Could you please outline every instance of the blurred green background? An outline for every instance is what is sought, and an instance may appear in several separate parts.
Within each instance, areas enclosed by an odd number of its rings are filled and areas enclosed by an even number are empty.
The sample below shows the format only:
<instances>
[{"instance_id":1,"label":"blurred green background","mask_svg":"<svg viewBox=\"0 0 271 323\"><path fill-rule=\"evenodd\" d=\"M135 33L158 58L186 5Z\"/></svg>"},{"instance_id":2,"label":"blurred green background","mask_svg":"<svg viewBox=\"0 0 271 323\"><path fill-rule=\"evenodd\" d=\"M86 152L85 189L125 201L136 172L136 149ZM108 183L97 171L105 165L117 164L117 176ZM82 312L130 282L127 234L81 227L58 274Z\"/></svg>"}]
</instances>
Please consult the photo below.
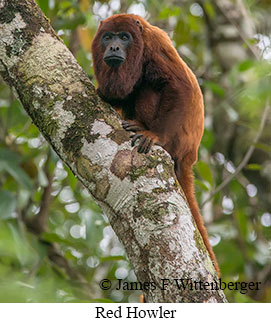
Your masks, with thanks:
<instances>
[{"instance_id":1,"label":"blurred green background","mask_svg":"<svg viewBox=\"0 0 271 323\"><path fill-rule=\"evenodd\" d=\"M38 4L85 71L94 83L90 45L100 20L119 12L136 13L168 32L179 53L196 74L205 97L205 131L199 154L199 161L195 168L196 194L201 206L213 190L236 169L250 147L255 149L248 163L234 179L204 204L202 211L221 269L223 281L261 281L260 291L252 291L244 295L237 291L225 291L229 302L270 302L271 298L271 125L270 112L263 121L263 115L270 94L271 56L270 40L271 30L271 6L269 1L244 0L237 2L228 1L228 7L219 7L220 1L204 1L144 0L140 1L38 0ZM140 292L110 290L102 291L97 283L104 278L112 279L114 288L119 278L134 282L136 278L126 257L125 252L108 223L107 219L85 189L50 148L8 87L0 80L0 302L137 302ZM262 119L264 127L260 139L254 143ZM42 227L37 227L34 219L38 216L44 220Z\"/></svg>"}]
</instances>

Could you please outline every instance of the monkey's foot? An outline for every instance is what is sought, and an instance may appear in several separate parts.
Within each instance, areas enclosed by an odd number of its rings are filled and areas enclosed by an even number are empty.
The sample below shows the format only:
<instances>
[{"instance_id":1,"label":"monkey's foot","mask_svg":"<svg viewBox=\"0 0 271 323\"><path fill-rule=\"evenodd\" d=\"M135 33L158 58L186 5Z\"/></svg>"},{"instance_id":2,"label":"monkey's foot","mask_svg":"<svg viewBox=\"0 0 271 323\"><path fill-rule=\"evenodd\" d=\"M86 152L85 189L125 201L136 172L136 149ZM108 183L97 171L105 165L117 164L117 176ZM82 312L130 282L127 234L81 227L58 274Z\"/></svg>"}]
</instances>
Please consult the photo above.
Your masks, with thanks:
<instances>
[{"instance_id":1,"label":"monkey's foot","mask_svg":"<svg viewBox=\"0 0 271 323\"><path fill-rule=\"evenodd\" d=\"M135 120L125 120L123 121L122 122L122 126L126 131L130 131L134 132L141 131L145 130L145 127L139 122Z\"/></svg>"},{"instance_id":2,"label":"monkey's foot","mask_svg":"<svg viewBox=\"0 0 271 323\"><path fill-rule=\"evenodd\" d=\"M137 150L140 153L148 153L154 144L158 143L158 136L149 131L140 131L140 132L134 135L130 136L132 139L131 143L133 147L138 139L139 139L139 142Z\"/></svg>"}]
</instances>

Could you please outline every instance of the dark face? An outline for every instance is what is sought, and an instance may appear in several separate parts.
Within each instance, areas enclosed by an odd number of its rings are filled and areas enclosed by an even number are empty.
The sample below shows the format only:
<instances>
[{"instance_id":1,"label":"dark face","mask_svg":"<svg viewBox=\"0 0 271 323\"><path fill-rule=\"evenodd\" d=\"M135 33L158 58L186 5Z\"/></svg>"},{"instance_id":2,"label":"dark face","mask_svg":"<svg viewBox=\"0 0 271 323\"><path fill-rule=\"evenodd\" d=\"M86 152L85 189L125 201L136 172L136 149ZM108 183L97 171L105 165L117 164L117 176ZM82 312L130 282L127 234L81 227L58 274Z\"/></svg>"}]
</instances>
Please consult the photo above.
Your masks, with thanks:
<instances>
[{"instance_id":1,"label":"dark face","mask_svg":"<svg viewBox=\"0 0 271 323\"><path fill-rule=\"evenodd\" d=\"M132 35L128 32L122 31L118 32L114 32L108 31L102 35L101 40L102 47L105 49L103 58L106 64L111 67L118 67L125 61L126 57L127 48L131 45L133 38L132 40Z\"/></svg>"}]
</instances>

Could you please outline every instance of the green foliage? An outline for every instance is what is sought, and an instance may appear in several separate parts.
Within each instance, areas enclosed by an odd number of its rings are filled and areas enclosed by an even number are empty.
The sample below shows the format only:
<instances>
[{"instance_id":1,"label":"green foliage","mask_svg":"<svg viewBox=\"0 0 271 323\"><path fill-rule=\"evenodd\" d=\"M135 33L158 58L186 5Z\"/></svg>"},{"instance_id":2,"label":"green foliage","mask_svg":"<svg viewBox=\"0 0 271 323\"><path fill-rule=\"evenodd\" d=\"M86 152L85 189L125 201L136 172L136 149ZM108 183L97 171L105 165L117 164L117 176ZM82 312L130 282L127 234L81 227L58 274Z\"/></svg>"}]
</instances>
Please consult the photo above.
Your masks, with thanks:
<instances>
[{"instance_id":1,"label":"green foliage","mask_svg":"<svg viewBox=\"0 0 271 323\"><path fill-rule=\"evenodd\" d=\"M0 192L0 203L1 207L0 214L0 218L5 219L11 218L12 217L12 213L15 211L16 207L16 196L9 191L4 191L4 190Z\"/></svg>"},{"instance_id":2,"label":"green foliage","mask_svg":"<svg viewBox=\"0 0 271 323\"><path fill-rule=\"evenodd\" d=\"M207 164L202 161L198 161L197 166L197 170L199 174L202 178L204 180L212 186L213 182L212 174L210 168Z\"/></svg>"},{"instance_id":3,"label":"green foliage","mask_svg":"<svg viewBox=\"0 0 271 323\"><path fill-rule=\"evenodd\" d=\"M103 292L97 283L104 278L111 279L114 285L118 277L134 281L134 274L123 249L108 223L107 219L88 193L49 147L3 81L0 85L0 302L127 302L138 301L138 293L125 291L117 292L113 289ZM205 99L206 126L199 153L199 161L195 167L195 182L199 205L239 165L256 135L266 103L270 95L270 80L271 66L269 61L258 62L250 55L227 68L220 62L210 37L214 35L219 26L215 26L216 8L211 0L200 1L204 9L195 1L183 1L180 5L173 1L133 1L121 2L119 11L114 6L112 1L95 2L70 0L51 1L47 0L37 0L38 4L50 20L51 24L70 48L80 64L93 81L93 69L89 49L99 18L115 12L125 12L133 4L143 8L150 21L168 31L182 57L195 72L202 87ZM207 226L221 269L223 281L255 281L262 279L260 293L241 294L237 291L225 291L229 302L269 302L271 293L270 274L271 206L270 202L271 186L271 164L270 160L271 144L270 120L269 120L249 162L232 182L214 196L202 213L210 220ZM38 215L45 197L46 188L52 183L51 199L46 211L48 218L46 227L40 235L30 224ZM249 0L251 13L259 18L262 7ZM253 39L247 42L254 46L257 40ZM208 15L210 22L204 18L204 14ZM245 47L240 38L240 47ZM265 11L269 10L263 5Z\"/></svg>"}]
</instances>

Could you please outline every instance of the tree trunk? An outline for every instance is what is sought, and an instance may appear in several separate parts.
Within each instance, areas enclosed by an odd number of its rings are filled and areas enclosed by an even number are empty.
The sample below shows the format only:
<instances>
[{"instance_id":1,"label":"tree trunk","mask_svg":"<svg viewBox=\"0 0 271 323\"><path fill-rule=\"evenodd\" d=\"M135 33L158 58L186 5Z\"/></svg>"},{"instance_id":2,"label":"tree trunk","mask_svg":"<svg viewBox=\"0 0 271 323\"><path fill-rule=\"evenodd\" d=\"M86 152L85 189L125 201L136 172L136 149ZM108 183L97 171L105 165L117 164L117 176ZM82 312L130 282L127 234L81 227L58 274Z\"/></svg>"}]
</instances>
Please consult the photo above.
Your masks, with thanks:
<instances>
[{"instance_id":1,"label":"tree trunk","mask_svg":"<svg viewBox=\"0 0 271 323\"><path fill-rule=\"evenodd\" d=\"M52 29L49 23L33 0L0 0L0 72L4 79L16 92L23 106L44 136L60 157L89 191L108 217L112 227L123 244L139 282L153 282L155 288L147 288L144 292L147 302L225 302L225 296L221 290L202 290L198 292L188 289L177 289L176 279L190 279L194 281L213 282L216 278L216 273L198 231L195 227L191 214L181 190L175 179L172 160L166 152L159 147L155 147L150 155L139 155L131 145L128 133L122 129L119 117L110 106L102 102L97 95L93 86L72 55ZM169 279L167 286L162 287L163 279Z\"/></svg>"}]
</instances>

